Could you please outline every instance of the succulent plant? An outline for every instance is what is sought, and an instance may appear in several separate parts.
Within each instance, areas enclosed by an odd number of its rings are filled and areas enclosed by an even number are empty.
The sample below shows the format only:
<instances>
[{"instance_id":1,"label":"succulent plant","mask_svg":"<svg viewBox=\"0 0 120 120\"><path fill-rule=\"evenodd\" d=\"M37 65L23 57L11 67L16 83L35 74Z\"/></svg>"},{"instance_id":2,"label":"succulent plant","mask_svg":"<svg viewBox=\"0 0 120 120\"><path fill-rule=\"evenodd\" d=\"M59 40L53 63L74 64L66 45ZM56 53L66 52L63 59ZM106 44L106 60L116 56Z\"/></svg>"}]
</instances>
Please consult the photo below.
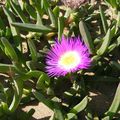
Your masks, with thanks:
<instances>
[{"instance_id":1,"label":"succulent plant","mask_svg":"<svg viewBox=\"0 0 120 120\"><path fill-rule=\"evenodd\" d=\"M58 0L21 0L20 2L16 0L6 0L4 5L0 8L0 74L1 78L0 85L0 120L17 119L19 113L17 110L21 104L25 104L37 99L45 104L49 108L54 111L54 115L49 119L54 120L73 120L86 119L91 120L95 119L110 120L119 118L118 114L120 106L120 87L119 83L120 79L120 58L119 54L120 38L120 13L118 1L114 1L106 0L101 2L97 1L92 5L90 1L84 0L61 0L67 8L60 4ZM91 96L91 91L97 90L92 95L106 94L106 91L103 91L103 85L107 87L108 83L114 85L114 90L112 98L113 102L106 101L110 105L100 114L96 112L94 108L95 105L94 100L96 96ZM110 17L107 11L111 7L116 10L116 18ZM19 119L29 120L33 113L31 111L25 115L21 114ZM54 70L55 75L58 71L61 74L57 76L52 76ZM47 72L46 73L46 68L50 70ZM82 56L85 60L81 60ZM74 65L70 63L74 61ZM87 66L87 70L83 69ZM62 36L65 36L64 41ZM46 61L46 54L47 58L47 64ZM101 91L98 90L102 87ZM77 52L73 51L77 49ZM74 69L74 66L78 69ZM49 76L48 72L49 72L51 76Z\"/></svg>"}]
</instances>

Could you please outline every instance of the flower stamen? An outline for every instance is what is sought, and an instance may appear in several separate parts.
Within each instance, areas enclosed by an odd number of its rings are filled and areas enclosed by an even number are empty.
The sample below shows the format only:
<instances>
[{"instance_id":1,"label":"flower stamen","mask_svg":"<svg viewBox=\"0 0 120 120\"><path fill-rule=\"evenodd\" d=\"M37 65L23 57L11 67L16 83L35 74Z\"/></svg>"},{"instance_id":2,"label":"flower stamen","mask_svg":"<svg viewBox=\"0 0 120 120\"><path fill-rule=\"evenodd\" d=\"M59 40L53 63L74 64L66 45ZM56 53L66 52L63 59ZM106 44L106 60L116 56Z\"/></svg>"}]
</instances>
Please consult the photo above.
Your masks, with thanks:
<instances>
[{"instance_id":1,"label":"flower stamen","mask_svg":"<svg viewBox=\"0 0 120 120\"><path fill-rule=\"evenodd\" d=\"M69 51L65 53L64 53L59 60L58 63L59 64L61 68L63 68L67 70L75 68L80 62L80 58L78 53L75 51Z\"/></svg>"}]
</instances>

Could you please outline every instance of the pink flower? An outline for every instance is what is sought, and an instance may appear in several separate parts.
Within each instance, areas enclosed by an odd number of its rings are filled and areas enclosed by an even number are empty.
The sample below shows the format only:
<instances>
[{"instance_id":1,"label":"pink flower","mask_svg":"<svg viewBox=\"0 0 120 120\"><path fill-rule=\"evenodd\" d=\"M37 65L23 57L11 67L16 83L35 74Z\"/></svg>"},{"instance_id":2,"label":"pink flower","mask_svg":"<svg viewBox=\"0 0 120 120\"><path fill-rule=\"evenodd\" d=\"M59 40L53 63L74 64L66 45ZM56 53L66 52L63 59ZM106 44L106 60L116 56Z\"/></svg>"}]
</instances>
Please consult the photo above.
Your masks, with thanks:
<instances>
[{"instance_id":1,"label":"pink flower","mask_svg":"<svg viewBox=\"0 0 120 120\"><path fill-rule=\"evenodd\" d=\"M49 51L46 56L46 72L47 72L49 76L64 76L68 73L75 72L82 69L86 69L90 66L91 60L89 56L90 56L90 55L87 48L80 39L79 37L75 37L69 38L62 37L61 42L56 41L53 47Z\"/></svg>"}]
</instances>

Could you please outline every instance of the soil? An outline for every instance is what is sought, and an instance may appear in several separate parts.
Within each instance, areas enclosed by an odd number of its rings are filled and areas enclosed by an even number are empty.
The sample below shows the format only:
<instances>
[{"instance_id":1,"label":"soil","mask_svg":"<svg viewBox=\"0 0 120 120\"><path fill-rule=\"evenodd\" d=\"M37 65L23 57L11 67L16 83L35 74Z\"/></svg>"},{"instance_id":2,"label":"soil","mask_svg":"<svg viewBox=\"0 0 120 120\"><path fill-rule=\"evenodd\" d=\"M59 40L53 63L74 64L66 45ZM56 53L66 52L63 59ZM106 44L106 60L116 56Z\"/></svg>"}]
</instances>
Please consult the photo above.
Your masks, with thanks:
<instances>
[{"instance_id":1,"label":"soil","mask_svg":"<svg viewBox=\"0 0 120 120\"><path fill-rule=\"evenodd\" d=\"M46 106L42 103L41 102L37 103L38 102L33 102L33 103L29 105L22 108L23 111L27 112L31 109L34 109L35 111L33 115L31 120L49 120L49 118L53 115L53 111L51 110Z\"/></svg>"}]
</instances>

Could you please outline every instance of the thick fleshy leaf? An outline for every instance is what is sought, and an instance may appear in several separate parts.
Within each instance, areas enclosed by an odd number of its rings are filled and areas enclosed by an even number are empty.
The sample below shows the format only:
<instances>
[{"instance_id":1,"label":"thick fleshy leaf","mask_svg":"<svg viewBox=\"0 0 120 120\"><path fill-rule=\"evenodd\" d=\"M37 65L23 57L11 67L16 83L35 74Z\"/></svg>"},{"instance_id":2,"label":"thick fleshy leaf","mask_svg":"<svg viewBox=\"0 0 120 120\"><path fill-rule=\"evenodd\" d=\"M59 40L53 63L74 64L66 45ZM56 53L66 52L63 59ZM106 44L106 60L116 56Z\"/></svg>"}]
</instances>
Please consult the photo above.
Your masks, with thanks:
<instances>
[{"instance_id":1,"label":"thick fleshy leaf","mask_svg":"<svg viewBox=\"0 0 120 120\"><path fill-rule=\"evenodd\" d=\"M20 49L20 42L21 40L19 30L11 25L12 22L15 22L15 19L13 15L9 10L10 9L4 8L3 7L4 12L6 15L8 19L11 30L12 34L14 38L14 41L13 41Z\"/></svg>"},{"instance_id":2,"label":"thick fleshy leaf","mask_svg":"<svg viewBox=\"0 0 120 120\"><path fill-rule=\"evenodd\" d=\"M5 25L0 15L0 29L5 29Z\"/></svg>"},{"instance_id":3,"label":"thick fleshy leaf","mask_svg":"<svg viewBox=\"0 0 120 120\"><path fill-rule=\"evenodd\" d=\"M13 36L15 36L19 35L19 33L17 29L12 26L11 25L12 22L15 22L15 19L11 12L8 10L10 9L4 8L3 9L8 19L11 29Z\"/></svg>"},{"instance_id":4,"label":"thick fleshy leaf","mask_svg":"<svg viewBox=\"0 0 120 120\"><path fill-rule=\"evenodd\" d=\"M57 104L54 104L54 108L55 118L58 120L64 120L64 118L60 108Z\"/></svg>"},{"instance_id":5,"label":"thick fleshy leaf","mask_svg":"<svg viewBox=\"0 0 120 120\"><path fill-rule=\"evenodd\" d=\"M120 25L120 11L118 11L117 20L115 33L117 33L119 29Z\"/></svg>"},{"instance_id":6,"label":"thick fleshy leaf","mask_svg":"<svg viewBox=\"0 0 120 120\"><path fill-rule=\"evenodd\" d=\"M102 7L100 6L99 5L100 14L101 18L104 31L106 34L108 27L107 20L104 12L103 11Z\"/></svg>"},{"instance_id":7,"label":"thick fleshy leaf","mask_svg":"<svg viewBox=\"0 0 120 120\"><path fill-rule=\"evenodd\" d=\"M120 64L119 63L115 61L112 61L110 62L111 66L112 66L119 70L120 72Z\"/></svg>"},{"instance_id":8,"label":"thick fleshy leaf","mask_svg":"<svg viewBox=\"0 0 120 120\"><path fill-rule=\"evenodd\" d=\"M2 43L4 46L7 53L11 58L12 60L17 62L18 61L18 57L17 54L12 46L6 38L2 37L1 39Z\"/></svg>"},{"instance_id":9,"label":"thick fleshy leaf","mask_svg":"<svg viewBox=\"0 0 120 120\"><path fill-rule=\"evenodd\" d=\"M25 74L31 78L32 77L39 78L40 75L44 73L43 72L35 70L33 71L31 71Z\"/></svg>"},{"instance_id":10,"label":"thick fleshy leaf","mask_svg":"<svg viewBox=\"0 0 120 120\"><path fill-rule=\"evenodd\" d=\"M57 5L53 10L53 12L56 18L58 18L59 17L60 9Z\"/></svg>"},{"instance_id":11,"label":"thick fleshy leaf","mask_svg":"<svg viewBox=\"0 0 120 120\"><path fill-rule=\"evenodd\" d=\"M43 25L41 14L37 11L37 23L35 24L39 25Z\"/></svg>"},{"instance_id":12,"label":"thick fleshy leaf","mask_svg":"<svg viewBox=\"0 0 120 120\"><path fill-rule=\"evenodd\" d=\"M50 78L46 75L48 74L41 74L41 75L38 80L36 86L37 89L45 89L47 86L48 88L48 86L50 82Z\"/></svg>"},{"instance_id":13,"label":"thick fleshy leaf","mask_svg":"<svg viewBox=\"0 0 120 120\"><path fill-rule=\"evenodd\" d=\"M118 0L104 0L111 5L111 6L115 8L116 7L117 9L117 2L116 1Z\"/></svg>"},{"instance_id":14,"label":"thick fleshy leaf","mask_svg":"<svg viewBox=\"0 0 120 120\"><path fill-rule=\"evenodd\" d=\"M110 119L112 119L114 115L118 112L120 105L120 82L119 84L116 91L113 101L109 109L105 114L105 115L110 117Z\"/></svg>"},{"instance_id":15,"label":"thick fleshy leaf","mask_svg":"<svg viewBox=\"0 0 120 120\"><path fill-rule=\"evenodd\" d=\"M26 10L31 17L36 20L37 16L37 14L35 10L32 6L25 2L24 1L24 6Z\"/></svg>"},{"instance_id":16,"label":"thick fleshy leaf","mask_svg":"<svg viewBox=\"0 0 120 120\"><path fill-rule=\"evenodd\" d=\"M18 15L23 22L26 23L28 22L27 17L26 17L21 9L20 4L19 6L19 2L17 2L17 3L12 0L10 0L10 3L12 7Z\"/></svg>"},{"instance_id":17,"label":"thick fleshy leaf","mask_svg":"<svg viewBox=\"0 0 120 120\"><path fill-rule=\"evenodd\" d=\"M80 21L79 25L79 29L83 39L85 43L88 47L90 53L92 54L96 51L94 51L94 46L93 41L91 37L90 32L89 32L87 27L85 23L82 21Z\"/></svg>"},{"instance_id":18,"label":"thick fleshy leaf","mask_svg":"<svg viewBox=\"0 0 120 120\"><path fill-rule=\"evenodd\" d=\"M28 41L28 44L30 51L32 59L32 60L36 62L37 60L37 50L33 40L32 39L28 39L27 43Z\"/></svg>"},{"instance_id":19,"label":"thick fleshy leaf","mask_svg":"<svg viewBox=\"0 0 120 120\"><path fill-rule=\"evenodd\" d=\"M82 111L83 110L84 110L88 103L89 100L87 95L82 101L71 109L67 115L68 119L73 119L71 118L75 117L75 115ZM71 114L72 113L74 114Z\"/></svg>"},{"instance_id":20,"label":"thick fleshy leaf","mask_svg":"<svg viewBox=\"0 0 120 120\"><path fill-rule=\"evenodd\" d=\"M62 17L58 18L58 40L60 40L62 36L64 28L64 19L65 18Z\"/></svg>"},{"instance_id":21,"label":"thick fleshy leaf","mask_svg":"<svg viewBox=\"0 0 120 120\"><path fill-rule=\"evenodd\" d=\"M26 23L14 23L16 22L12 23L11 24L16 27L25 31L39 32L46 33L50 32L53 30L49 27L47 27L43 25L30 24Z\"/></svg>"},{"instance_id":22,"label":"thick fleshy leaf","mask_svg":"<svg viewBox=\"0 0 120 120\"><path fill-rule=\"evenodd\" d=\"M14 71L15 69L13 65L9 64L0 64L0 72L5 73L9 73L10 71Z\"/></svg>"},{"instance_id":23,"label":"thick fleshy leaf","mask_svg":"<svg viewBox=\"0 0 120 120\"><path fill-rule=\"evenodd\" d=\"M111 41L111 30L109 28L106 35L103 39L103 42L101 46L97 51L98 56L99 55L102 55L106 52Z\"/></svg>"},{"instance_id":24,"label":"thick fleshy leaf","mask_svg":"<svg viewBox=\"0 0 120 120\"><path fill-rule=\"evenodd\" d=\"M10 112L14 112L17 108L20 102L23 92L23 79L22 81L21 77L20 77L13 79L14 83L14 96L11 104L9 108Z\"/></svg>"},{"instance_id":25,"label":"thick fleshy leaf","mask_svg":"<svg viewBox=\"0 0 120 120\"><path fill-rule=\"evenodd\" d=\"M45 8L48 13L49 16L52 23L52 26L57 27L57 23L56 18L51 8L50 7L49 2L46 0L44 0L43 3L43 4Z\"/></svg>"}]
</instances>

